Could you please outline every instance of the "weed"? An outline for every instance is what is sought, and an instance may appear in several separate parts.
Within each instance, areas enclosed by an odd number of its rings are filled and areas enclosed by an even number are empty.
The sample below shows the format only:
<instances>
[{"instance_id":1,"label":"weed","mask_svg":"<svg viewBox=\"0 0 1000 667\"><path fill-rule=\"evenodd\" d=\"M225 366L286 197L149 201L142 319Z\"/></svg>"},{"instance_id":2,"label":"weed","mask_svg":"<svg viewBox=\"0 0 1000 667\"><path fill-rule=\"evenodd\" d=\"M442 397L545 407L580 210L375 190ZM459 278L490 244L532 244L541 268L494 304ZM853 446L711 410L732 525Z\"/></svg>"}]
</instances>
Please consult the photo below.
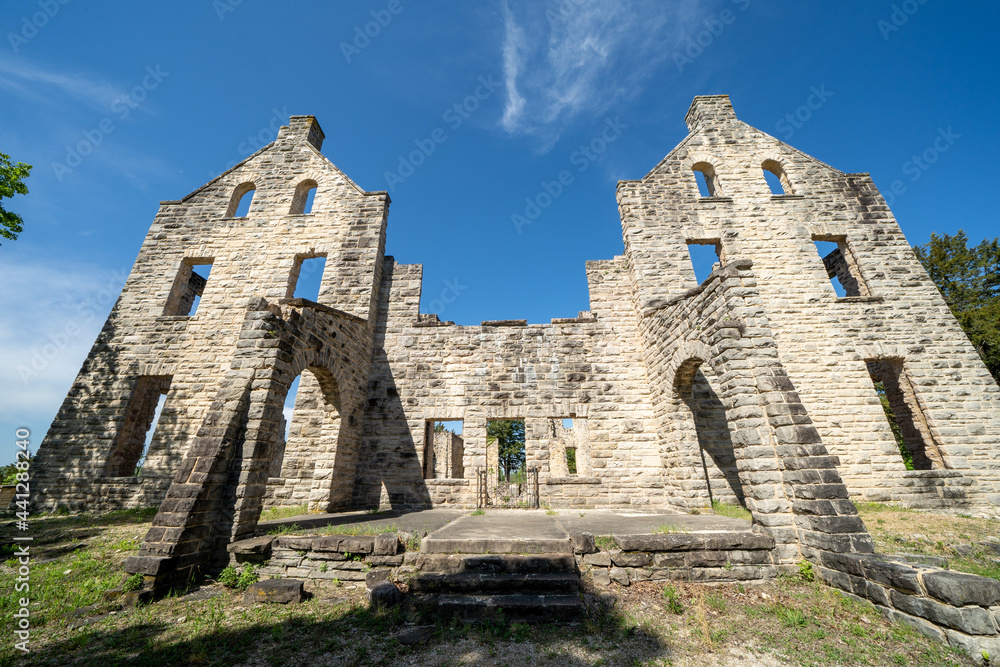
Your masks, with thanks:
<instances>
[{"instance_id":1,"label":"weed","mask_svg":"<svg viewBox=\"0 0 1000 667\"><path fill-rule=\"evenodd\" d=\"M246 564L241 571L230 565L223 569L218 576L219 583L226 587L241 590L245 590L251 585L259 580L259 575L253 565Z\"/></svg>"},{"instance_id":2,"label":"weed","mask_svg":"<svg viewBox=\"0 0 1000 667\"><path fill-rule=\"evenodd\" d=\"M815 579L815 574L811 563L807 561L803 561L799 563L797 576L804 581L811 582Z\"/></svg>"},{"instance_id":3,"label":"weed","mask_svg":"<svg viewBox=\"0 0 1000 667\"><path fill-rule=\"evenodd\" d=\"M485 514L485 510L482 508L478 508L470 514L472 515L470 516L481 516Z\"/></svg>"},{"instance_id":4,"label":"weed","mask_svg":"<svg viewBox=\"0 0 1000 667\"><path fill-rule=\"evenodd\" d=\"M552 509L547 509L545 514L551 516L558 515L558 512Z\"/></svg>"},{"instance_id":5,"label":"weed","mask_svg":"<svg viewBox=\"0 0 1000 667\"><path fill-rule=\"evenodd\" d=\"M678 591L672 585L667 585L662 589L662 594L666 602L666 606L669 611L676 615L681 615L684 611L684 606L680 599Z\"/></svg>"},{"instance_id":6,"label":"weed","mask_svg":"<svg viewBox=\"0 0 1000 667\"><path fill-rule=\"evenodd\" d=\"M595 536L595 545L600 549L606 551L617 547L617 543L612 535Z\"/></svg>"},{"instance_id":7,"label":"weed","mask_svg":"<svg viewBox=\"0 0 1000 667\"><path fill-rule=\"evenodd\" d=\"M300 528L298 524L285 524L275 527L271 529L266 533L269 535L284 535L298 531Z\"/></svg>"},{"instance_id":8,"label":"weed","mask_svg":"<svg viewBox=\"0 0 1000 667\"><path fill-rule=\"evenodd\" d=\"M304 515L308 513L308 503L304 503L300 505L289 507L275 507L265 510L261 514L260 521L270 521L285 518Z\"/></svg>"},{"instance_id":9,"label":"weed","mask_svg":"<svg viewBox=\"0 0 1000 667\"><path fill-rule=\"evenodd\" d=\"M712 501L712 511L717 515L738 519L747 520L752 520L752 515L748 510L741 506L727 503L720 501Z\"/></svg>"},{"instance_id":10,"label":"weed","mask_svg":"<svg viewBox=\"0 0 1000 667\"><path fill-rule=\"evenodd\" d=\"M705 602L709 608L717 612L722 613L726 611L727 604L726 600L723 596L713 592L705 597Z\"/></svg>"},{"instance_id":11,"label":"weed","mask_svg":"<svg viewBox=\"0 0 1000 667\"><path fill-rule=\"evenodd\" d=\"M807 625L807 618L802 611L779 605L775 607L774 612L783 625L790 627L799 627Z\"/></svg>"},{"instance_id":12,"label":"weed","mask_svg":"<svg viewBox=\"0 0 1000 667\"><path fill-rule=\"evenodd\" d=\"M141 589L143 587L144 579L143 574L135 573L126 578L121 587L122 592L128 592Z\"/></svg>"},{"instance_id":13,"label":"weed","mask_svg":"<svg viewBox=\"0 0 1000 667\"><path fill-rule=\"evenodd\" d=\"M677 526L670 523L664 523L657 526L654 532L660 534L686 534L690 532L688 528L681 526Z\"/></svg>"}]
</instances>

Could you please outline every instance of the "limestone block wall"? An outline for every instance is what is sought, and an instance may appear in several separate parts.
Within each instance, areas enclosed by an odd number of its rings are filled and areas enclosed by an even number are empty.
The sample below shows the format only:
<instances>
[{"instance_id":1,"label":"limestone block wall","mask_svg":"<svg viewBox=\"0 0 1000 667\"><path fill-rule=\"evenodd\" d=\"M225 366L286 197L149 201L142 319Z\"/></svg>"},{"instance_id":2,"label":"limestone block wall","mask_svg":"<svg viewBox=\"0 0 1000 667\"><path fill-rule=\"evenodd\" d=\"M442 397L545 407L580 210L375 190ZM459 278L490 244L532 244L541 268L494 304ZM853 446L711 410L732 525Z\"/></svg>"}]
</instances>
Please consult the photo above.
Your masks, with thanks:
<instances>
[{"instance_id":1,"label":"limestone block wall","mask_svg":"<svg viewBox=\"0 0 1000 667\"><path fill-rule=\"evenodd\" d=\"M123 290L39 450L34 479L35 500L42 508L61 504L79 510L159 503L205 416L234 355L247 301L253 296L275 300L291 297L302 257L327 256L318 302L368 320L378 294L388 201L386 194L363 192L319 152L323 135L313 116L299 116L281 130L276 141L182 200L162 202ZM165 404L139 480L108 475L108 461L123 430L141 376L170 378ZM190 299L191 265L212 264L195 315L175 315L179 303ZM310 214L293 213L292 202L304 181L318 186ZM232 217L238 196L249 184L256 187L247 217Z\"/></svg>"},{"instance_id":2,"label":"limestone block wall","mask_svg":"<svg viewBox=\"0 0 1000 667\"><path fill-rule=\"evenodd\" d=\"M737 120L727 96L697 97L687 118L691 133L643 179L618 186L624 238L639 306L678 295L697 285L686 244L706 243L718 246L723 262L736 258L752 260L763 307L769 318L781 360L830 452L841 460L840 471L853 496L870 500L900 500L916 506L975 507L991 513L1000 502L998 476L1000 469L1000 392L914 254L869 176L838 171ZM937 470L906 472L865 364L873 359L899 362L943 462ZM844 264L853 269L860 286L858 296L837 297L814 240L838 241ZM695 167L713 176L714 196L700 197L695 179ZM764 164L780 174L787 191L773 195L763 176Z\"/></svg>"},{"instance_id":3,"label":"limestone block wall","mask_svg":"<svg viewBox=\"0 0 1000 667\"><path fill-rule=\"evenodd\" d=\"M422 506L444 498L474 507L476 470L486 464L486 423L492 419L525 419L527 465L540 468L541 500L555 506L618 506L662 504L659 463L644 368L634 338L634 315L613 304L628 300L625 268L617 261L588 263L588 278L592 291L592 311L577 318L559 319L544 325L527 325L522 322L485 323L481 326L458 326L419 314L420 267L386 262L375 342L375 357L369 386L362 460L354 501L360 507L376 506L384 486L394 508ZM424 480L424 437L427 421L463 419L464 481ZM568 480L559 472L553 476L549 446L549 421L566 418L586 420L591 477Z\"/></svg>"}]
</instances>

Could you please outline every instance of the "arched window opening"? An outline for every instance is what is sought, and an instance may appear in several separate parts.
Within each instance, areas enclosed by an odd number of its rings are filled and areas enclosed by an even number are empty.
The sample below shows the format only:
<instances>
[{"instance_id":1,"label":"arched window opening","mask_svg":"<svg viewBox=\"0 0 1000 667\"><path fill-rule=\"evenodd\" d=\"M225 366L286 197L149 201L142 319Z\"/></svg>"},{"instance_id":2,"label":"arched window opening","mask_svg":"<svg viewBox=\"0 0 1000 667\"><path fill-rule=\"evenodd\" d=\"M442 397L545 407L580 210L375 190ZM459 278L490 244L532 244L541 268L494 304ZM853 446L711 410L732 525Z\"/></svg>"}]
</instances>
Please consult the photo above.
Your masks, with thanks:
<instances>
[{"instance_id":1,"label":"arched window opening","mask_svg":"<svg viewBox=\"0 0 1000 667\"><path fill-rule=\"evenodd\" d=\"M249 213L250 208L256 188L255 184L251 182L245 182L237 186L232 195L226 214L226 218L241 217L247 217Z\"/></svg>"},{"instance_id":2,"label":"arched window opening","mask_svg":"<svg viewBox=\"0 0 1000 667\"><path fill-rule=\"evenodd\" d=\"M295 215L304 214L311 214L314 200L318 185L315 180L307 179L298 184L295 191L289 213Z\"/></svg>"},{"instance_id":3,"label":"arched window opening","mask_svg":"<svg viewBox=\"0 0 1000 667\"><path fill-rule=\"evenodd\" d=\"M773 195L780 196L780 195L793 194L787 175L780 163L774 160L766 160L762 164L763 175Z\"/></svg>"},{"instance_id":4,"label":"arched window opening","mask_svg":"<svg viewBox=\"0 0 1000 667\"><path fill-rule=\"evenodd\" d=\"M339 392L336 381L327 370L319 368L307 368L292 382L287 391L277 438L270 456L268 506L296 506L308 504L314 484L314 474L317 460L336 455L341 425Z\"/></svg>"},{"instance_id":5,"label":"arched window opening","mask_svg":"<svg viewBox=\"0 0 1000 667\"><path fill-rule=\"evenodd\" d=\"M720 196L720 191L717 174L713 166L706 162L699 162L692 166L698 184L699 192L702 197L715 197Z\"/></svg>"},{"instance_id":6,"label":"arched window opening","mask_svg":"<svg viewBox=\"0 0 1000 667\"><path fill-rule=\"evenodd\" d=\"M718 383L712 369L701 366L700 360L692 359L687 362L676 373L676 390L682 402L686 406L689 423L694 429L697 440L698 451L709 502L713 507L719 503L746 507L743 485L739 477L733 441L726 409L713 386Z\"/></svg>"}]
</instances>

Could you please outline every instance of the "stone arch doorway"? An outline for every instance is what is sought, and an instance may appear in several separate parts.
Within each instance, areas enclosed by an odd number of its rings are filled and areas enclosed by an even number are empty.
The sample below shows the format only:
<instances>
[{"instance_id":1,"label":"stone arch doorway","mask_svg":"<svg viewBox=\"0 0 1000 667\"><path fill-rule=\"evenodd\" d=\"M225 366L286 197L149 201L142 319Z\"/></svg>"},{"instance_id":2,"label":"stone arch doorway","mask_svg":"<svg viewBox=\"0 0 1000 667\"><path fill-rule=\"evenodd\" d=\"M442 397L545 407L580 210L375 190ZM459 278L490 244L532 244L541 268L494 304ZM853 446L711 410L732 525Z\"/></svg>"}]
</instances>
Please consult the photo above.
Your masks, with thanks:
<instances>
[{"instance_id":1,"label":"stone arch doorway","mask_svg":"<svg viewBox=\"0 0 1000 667\"><path fill-rule=\"evenodd\" d=\"M328 457L336 457L342 426L342 408L340 391L337 381L328 369L312 366L303 369L298 376L298 387L291 413L285 413L278 429L277 439L271 450L265 508L309 504L312 510L313 492L317 469L322 470Z\"/></svg>"},{"instance_id":2,"label":"stone arch doorway","mask_svg":"<svg viewBox=\"0 0 1000 667\"><path fill-rule=\"evenodd\" d=\"M727 408L719 394L717 376L710 364L704 363L709 351L699 345L697 350L690 350L692 354L678 365L672 382L675 427L679 440L678 444L700 473L698 481L692 480L695 491L710 504L717 501L746 507L744 486L740 477Z\"/></svg>"}]
</instances>

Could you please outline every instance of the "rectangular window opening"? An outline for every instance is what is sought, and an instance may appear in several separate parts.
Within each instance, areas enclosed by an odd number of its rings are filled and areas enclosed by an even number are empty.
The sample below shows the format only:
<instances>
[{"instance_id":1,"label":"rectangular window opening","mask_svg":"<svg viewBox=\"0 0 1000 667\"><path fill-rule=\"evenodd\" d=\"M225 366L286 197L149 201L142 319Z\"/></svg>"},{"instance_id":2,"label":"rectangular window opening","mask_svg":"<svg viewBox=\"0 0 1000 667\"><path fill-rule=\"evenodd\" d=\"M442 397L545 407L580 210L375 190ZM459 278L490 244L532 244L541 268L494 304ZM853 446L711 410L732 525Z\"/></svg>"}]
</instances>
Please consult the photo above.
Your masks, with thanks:
<instances>
[{"instance_id":1,"label":"rectangular window opening","mask_svg":"<svg viewBox=\"0 0 1000 667\"><path fill-rule=\"evenodd\" d=\"M161 415L172 376L139 376L106 468L106 475L113 477L139 476Z\"/></svg>"},{"instance_id":2,"label":"rectangular window opening","mask_svg":"<svg viewBox=\"0 0 1000 667\"><path fill-rule=\"evenodd\" d=\"M525 484L526 477L525 423L523 419L512 419L510 420L491 420L487 422L487 448L495 447L497 466L497 474L500 481L512 484ZM492 457L488 453L488 459Z\"/></svg>"},{"instance_id":3,"label":"rectangular window opening","mask_svg":"<svg viewBox=\"0 0 1000 667\"><path fill-rule=\"evenodd\" d=\"M304 256L296 259L296 264L291 277L292 286L291 291L292 298L300 298L315 302L319 301L319 296L326 260L326 256Z\"/></svg>"},{"instance_id":4,"label":"rectangular window opening","mask_svg":"<svg viewBox=\"0 0 1000 667\"><path fill-rule=\"evenodd\" d=\"M567 468L570 475L577 475L576 454L576 447L566 447L566 456Z\"/></svg>"},{"instance_id":5,"label":"rectangular window opening","mask_svg":"<svg viewBox=\"0 0 1000 667\"><path fill-rule=\"evenodd\" d=\"M813 236L813 240L835 292L838 297L845 297L867 296L868 292L863 282L860 272L848 247L845 237L819 237Z\"/></svg>"},{"instance_id":6,"label":"rectangular window opening","mask_svg":"<svg viewBox=\"0 0 1000 667\"><path fill-rule=\"evenodd\" d=\"M711 240L696 240L688 241L687 245L695 277L699 285L704 283L713 271L721 266L721 243L716 239Z\"/></svg>"},{"instance_id":7,"label":"rectangular window opening","mask_svg":"<svg viewBox=\"0 0 1000 667\"><path fill-rule=\"evenodd\" d=\"M944 467L937 444L917 400L912 386L903 370L903 363L901 359L870 360L866 362L870 376L906 468L910 470L930 470Z\"/></svg>"},{"instance_id":8,"label":"rectangular window opening","mask_svg":"<svg viewBox=\"0 0 1000 667\"><path fill-rule=\"evenodd\" d=\"M197 313L212 267L212 259L198 259L185 260L175 281L172 291L165 308L164 315L173 316L193 316Z\"/></svg>"},{"instance_id":9,"label":"rectangular window opening","mask_svg":"<svg viewBox=\"0 0 1000 667\"><path fill-rule=\"evenodd\" d=\"M463 479L465 474L464 455L465 451L463 433L463 420L427 420L425 427L424 479Z\"/></svg>"}]
</instances>

